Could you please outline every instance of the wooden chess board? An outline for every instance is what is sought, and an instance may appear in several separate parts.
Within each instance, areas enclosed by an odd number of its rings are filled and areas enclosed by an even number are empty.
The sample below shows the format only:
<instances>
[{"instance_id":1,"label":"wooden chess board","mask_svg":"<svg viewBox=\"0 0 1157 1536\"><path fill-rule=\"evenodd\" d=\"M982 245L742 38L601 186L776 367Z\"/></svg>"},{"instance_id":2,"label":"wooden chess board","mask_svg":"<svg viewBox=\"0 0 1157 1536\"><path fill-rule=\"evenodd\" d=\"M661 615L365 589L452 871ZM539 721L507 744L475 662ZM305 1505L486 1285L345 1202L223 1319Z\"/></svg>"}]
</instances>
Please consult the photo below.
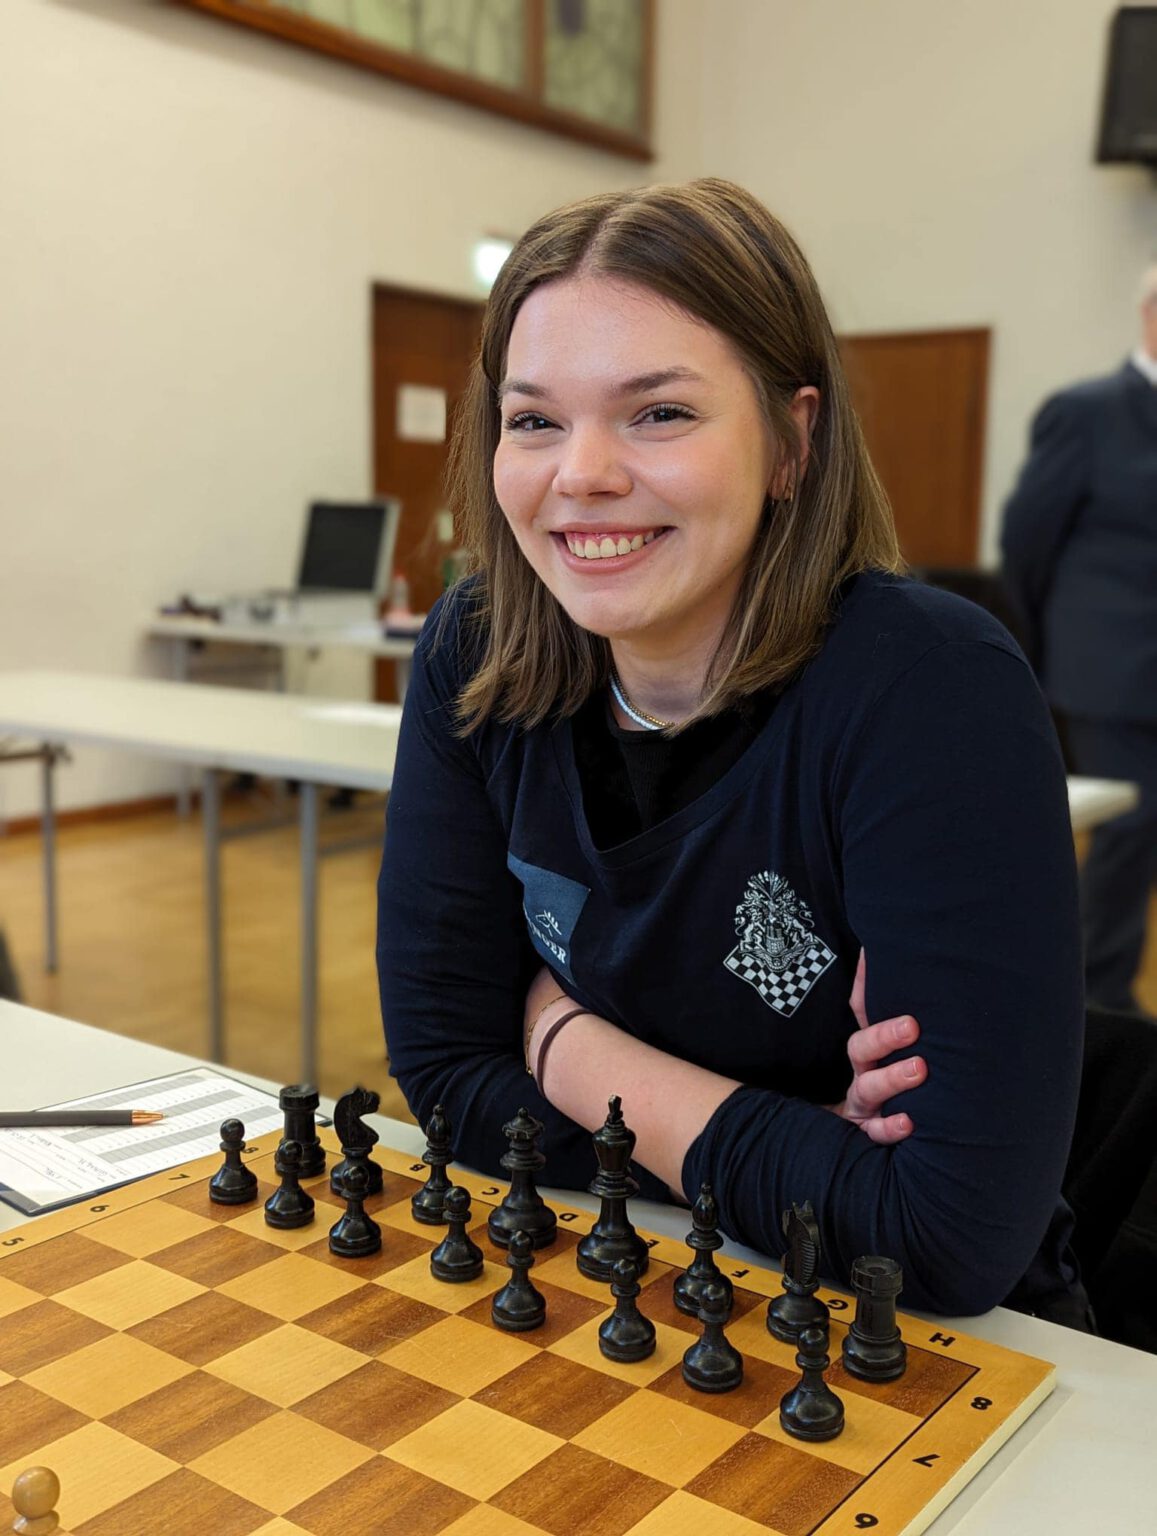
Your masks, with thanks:
<instances>
[{"instance_id":1,"label":"wooden chess board","mask_svg":"<svg viewBox=\"0 0 1157 1536\"><path fill-rule=\"evenodd\" d=\"M719 1258L736 1285L729 1336L746 1360L743 1386L719 1397L692 1392L681 1379L680 1358L699 1327L674 1307L671 1282L691 1255L677 1240L655 1238L639 1304L657 1325L657 1352L642 1364L618 1366L601 1357L596 1330L612 1305L607 1287L579 1275L573 1250L594 1217L560 1205L558 1242L539 1253L531 1277L548 1301L547 1325L531 1334L505 1334L490 1322L490 1299L509 1274L484 1225L503 1187L463 1171L454 1175L473 1195L472 1233L488 1256L479 1280L451 1286L431 1278L427 1257L443 1231L414 1222L408 1200L426 1172L421 1162L379 1146L385 1189L367 1205L383 1227L384 1251L368 1260L338 1260L328 1252L327 1233L341 1206L323 1178L306 1182L318 1205L314 1224L284 1233L265 1226L261 1202L273 1190L273 1136L246 1152L262 1183L257 1204L215 1207L206 1193L218 1156L137 1183L0 1237L0 1518L12 1519L7 1493L20 1470L43 1463L59 1474L61 1527L74 1535L325 1536L361 1531L400 1536L826 1536L872 1529L884 1536L920 1532L1053 1389L1052 1365L903 1315L910 1364L901 1380L880 1386L856 1381L839 1364L839 1346L852 1313L848 1297L821 1289L833 1312L831 1382L846 1403L846 1431L828 1444L807 1445L784 1435L777 1420L780 1396L799 1379L793 1352L765 1330L766 1299L781 1292L779 1274Z\"/></svg>"}]
</instances>

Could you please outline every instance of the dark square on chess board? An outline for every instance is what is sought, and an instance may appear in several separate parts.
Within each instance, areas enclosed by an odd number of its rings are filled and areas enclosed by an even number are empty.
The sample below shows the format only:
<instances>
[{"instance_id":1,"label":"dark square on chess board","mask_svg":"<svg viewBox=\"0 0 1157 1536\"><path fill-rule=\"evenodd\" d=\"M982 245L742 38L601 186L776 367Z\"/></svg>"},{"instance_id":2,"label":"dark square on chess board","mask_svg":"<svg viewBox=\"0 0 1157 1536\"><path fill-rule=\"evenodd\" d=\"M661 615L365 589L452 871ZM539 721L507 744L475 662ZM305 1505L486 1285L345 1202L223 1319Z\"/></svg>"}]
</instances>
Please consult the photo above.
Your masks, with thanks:
<instances>
[{"instance_id":1,"label":"dark square on chess board","mask_svg":"<svg viewBox=\"0 0 1157 1536\"><path fill-rule=\"evenodd\" d=\"M363 1261L331 1256L326 1235L341 1206L323 1178L305 1183L318 1202L315 1223L286 1233L266 1227L261 1203L274 1187L271 1137L246 1156L262 1181L258 1201L242 1208L212 1205L206 1183L221 1159L205 1159L32 1222L0 1240L0 1519L12 1517L7 1495L19 1471L45 1464L61 1478L61 1527L75 1536L296 1536L364 1531L409 1536L828 1536L871 1529L888 1536L921 1531L1053 1388L1052 1365L901 1314L910 1360L903 1378L886 1385L855 1381L840 1365L839 1344L853 1314L848 1297L822 1289L833 1314L831 1382L846 1404L846 1431L828 1444L804 1444L780 1430L778 1400L799 1379L793 1351L766 1332L766 1300L781 1291L780 1275L721 1258L737 1295L728 1335L745 1357L743 1386L717 1397L694 1392L681 1380L681 1356L700 1326L675 1309L671 1283L692 1255L679 1241L655 1238L639 1304L657 1325L657 1352L642 1364L614 1365L599 1353L597 1328L612 1308L608 1287L580 1276L573 1251L594 1217L559 1204L559 1240L539 1253L530 1276L547 1299L547 1325L531 1334L505 1334L490 1322L490 1300L509 1273L484 1228L503 1187L463 1171L454 1175L473 1195L472 1234L488 1258L479 1280L451 1286L431 1278L428 1259L443 1230L414 1222L408 1200L426 1172L412 1157L378 1147L385 1189L367 1205L383 1228L383 1252Z\"/></svg>"}]
</instances>

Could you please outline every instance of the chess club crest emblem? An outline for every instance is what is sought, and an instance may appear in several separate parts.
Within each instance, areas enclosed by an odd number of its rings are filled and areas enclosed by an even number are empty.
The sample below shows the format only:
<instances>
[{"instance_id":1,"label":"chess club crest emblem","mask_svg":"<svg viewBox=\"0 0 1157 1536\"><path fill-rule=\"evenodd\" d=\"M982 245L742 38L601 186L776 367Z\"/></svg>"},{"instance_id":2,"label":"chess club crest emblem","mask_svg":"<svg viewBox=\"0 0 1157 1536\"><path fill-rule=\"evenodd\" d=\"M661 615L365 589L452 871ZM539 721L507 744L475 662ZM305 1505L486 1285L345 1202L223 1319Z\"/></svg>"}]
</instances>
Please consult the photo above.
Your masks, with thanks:
<instances>
[{"instance_id":1,"label":"chess club crest emblem","mask_svg":"<svg viewBox=\"0 0 1157 1536\"><path fill-rule=\"evenodd\" d=\"M783 877L766 870L752 876L736 909L735 924L739 942L723 962L729 971L752 986L769 1007L784 1017L792 1017L814 984L835 960L834 952L814 933L812 913Z\"/></svg>"}]
</instances>

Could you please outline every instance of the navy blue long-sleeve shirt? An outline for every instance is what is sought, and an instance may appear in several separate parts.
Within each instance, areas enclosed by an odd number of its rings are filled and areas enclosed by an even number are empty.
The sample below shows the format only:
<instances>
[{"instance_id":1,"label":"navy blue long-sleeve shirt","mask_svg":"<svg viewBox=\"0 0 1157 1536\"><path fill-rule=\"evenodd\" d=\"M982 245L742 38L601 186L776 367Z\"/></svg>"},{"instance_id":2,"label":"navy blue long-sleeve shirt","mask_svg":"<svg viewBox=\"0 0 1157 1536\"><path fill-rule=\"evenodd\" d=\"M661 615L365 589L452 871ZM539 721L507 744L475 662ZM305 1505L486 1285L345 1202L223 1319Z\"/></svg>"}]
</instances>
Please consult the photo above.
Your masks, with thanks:
<instances>
[{"instance_id":1,"label":"navy blue long-sleeve shirt","mask_svg":"<svg viewBox=\"0 0 1157 1536\"><path fill-rule=\"evenodd\" d=\"M906 1305L950 1313L983 1311L1005 1299L1029 1269L1040 1297L1072 1286L1054 1217L1076 1109L1083 1017L1075 870L1064 773L1048 713L1024 658L996 620L948 593L872 572L849 581L819 653L781 694L752 745L703 795L639 836L600 852L586 823L570 721L524 730L491 721L465 740L455 733L453 705L472 663L458 595L438 644L429 625L417 652L399 747L380 885L379 966L390 1065L420 1121L445 1104L460 1161L496 1173L504 1123L522 1103L546 1123L547 1181L585 1188L594 1170L589 1135L539 1096L522 1063L521 1030L526 986L543 961L578 1002L649 1044L740 1081L686 1153L683 1189L713 1183L725 1231L764 1252L782 1254L781 1211L808 1198L818 1214L827 1272L844 1281L857 1255L887 1253L904 1265ZM916 1129L904 1143L884 1148L822 1106L841 1100L850 1079L846 1041L857 1026L848 1001L861 947L866 951L868 1018L914 1015L929 1079L886 1107L910 1112ZM644 1175L644 1192L662 1198L660 1181Z\"/></svg>"}]
</instances>

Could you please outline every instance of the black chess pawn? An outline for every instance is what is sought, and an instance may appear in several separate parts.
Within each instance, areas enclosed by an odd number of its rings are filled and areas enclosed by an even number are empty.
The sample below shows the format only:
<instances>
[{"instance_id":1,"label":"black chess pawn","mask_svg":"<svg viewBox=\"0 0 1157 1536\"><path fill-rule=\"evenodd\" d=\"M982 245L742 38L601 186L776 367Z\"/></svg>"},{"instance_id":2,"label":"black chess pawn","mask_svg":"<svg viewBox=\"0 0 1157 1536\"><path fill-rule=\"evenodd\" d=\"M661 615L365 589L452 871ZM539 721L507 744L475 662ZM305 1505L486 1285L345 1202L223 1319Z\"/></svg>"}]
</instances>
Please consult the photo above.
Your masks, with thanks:
<instances>
[{"instance_id":1,"label":"black chess pawn","mask_svg":"<svg viewBox=\"0 0 1157 1536\"><path fill-rule=\"evenodd\" d=\"M445 1169L453 1157L449 1122L441 1105L436 1105L426 1130L427 1144L421 1160L431 1169L425 1181L411 1198L411 1208L414 1219L424 1224L441 1225L445 1222L445 1197L452 1185Z\"/></svg>"},{"instance_id":2,"label":"black chess pawn","mask_svg":"<svg viewBox=\"0 0 1157 1536\"><path fill-rule=\"evenodd\" d=\"M314 1199L300 1186L301 1146L293 1141L286 1141L279 1147L274 1160L275 1171L281 1176L281 1185L267 1200L264 1207L266 1224L276 1229L292 1229L301 1227L314 1220Z\"/></svg>"},{"instance_id":3,"label":"black chess pawn","mask_svg":"<svg viewBox=\"0 0 1157 1536\"><path fill-rule=\"evenodd\" d=\"M299 1084L283 1087L279 1095L279 1103L285 1117L283 1140L296 1140L302 1147L301 1177L306 1178L316 1177L325 1172L326 1164L325 1152L317 1135L315 1116L319 1106L319 1091L312 1085Z\"/></svg>"},{"instance_id":4,"label":"black chess pawn","mask_svg":"<svg viewBox=\"0 0 1157 1536\"><path fill-rule=\"evenodd\" d=\"M743 1357L725 1336L724 1329L732 1308L732 1294L716 1281L709 1281L704 1286L698 1315L703 1325L703 1334L683 1353L682 1374L687 1384L696 1390L708 1393L720 1393L736 1389L743 1381Z\"/></svg>"},{"instance_id":5,"label":"black chess pawn","mask_svg":"<svg viewBox=\"0 0 1157 1536\"><path fill-rule=\"evenodd\" d=\"M710 1183L703 1183L692 1210L693 1230L687 1235L686 1242L696 1253L690 1266L676 1278L673 1289L675 1303L679 1310L691 1316L699 1316L700 1306L706 1287L711 1284L721 1285L725 1290L730 1308L733 1292L731 1280L719 1271L714 1261L714 1251L721 1247L724 1240L718 1229L717 1206Z\"/></svg>"},{"instance_id":6,"label":"black chess pawn","mask_svg":"<svg viewBox=\"0 0 1157 1536\"><path fill-rule=\"evenodd\" d=\"M226 1205L242 1204L255 1199L259 1183L254 1172L243 1164L241 1156L245 1140L245 1127L239 1119L228 1119L220 1125L221 1149L226 1155L223 1164L215 1173L209 1183L209 1197L211 1201Z\"/></svg>"},{"instance_id":7,"label":"black chess pawn","mask_svg":"<svg viewBox=\"0 0 1157 1536\"><path fill-rule=\"evenodd\" d=\"M546 1321L546 1300L530 1280L528 1271L534 1265L534 1246L530 1235L516 1230L510 1237L507 1246L507 1263L511 1271L510 1278L494 1297L491 1312L493 1322L502 1329L512 1332L525 1332L539 1327Z\"/></svg>"},{"instance_id":8,"label":"black chess pawn","mask_svg":"<svg viewBox=\"0 0 1157 1536\"><path fill-rule=\"evenodd\" d=\"M589 1187L591 1193L600 1196L600 1213L590 1232L580 1240L575 1254L578 1270L588 1278L610 1281L616 1262L623 1257L634 1260L640 1277L646 1270L649 1260L647 1245L637 1234L626 1213L627 1199L638 1191L638 1184L627 1171L637 1136L624 1124L620 1097L610 1099L606 1122L592 1137L600 1169Z\"/></svg>"},{"instance_id":9,"label":"black chess pawn","mask_svg":"<svg viewBox=\"0 0 1157 1536\"><path fill-rule=\"evenodd\" d=\"M515 1231L523 1231L537 1250L554 1242L557 1234L557 1216L537 1191L534 1176L546 1161L537 1144L544 1126L524 1108L520 1108L516 1117L502 1128L510 1146L500 1164L510 1172L511 1184L499 1206L492 1211L488 1220L488 1236L497 1246L506 1247Z\"/></svg>"},{"instance_id":10,"label":"black chess pawn","mask_svg":"<svg viewBox=\"0 0 1157 1536\"><path fill-rule=\"evenodd\" d=\"M796 1438L808 1441L825 1441L836 1437L844 1428L844 1404L823 1378L830 1363L828 1348L828 1329L820 1327L808 1327L803 1330L799 1343L796 1361L802 1372L800 1382L782 1397L780 1407L780 1423L785 1432Z\"/></svg>"},{"instance_id":11,"label":"black chess pawn","mask_svg":"<svg viewBox=\"0 0 1157 1536\"><path fill-rule=\"evenodd\" d=\"M379 1252L383 1246L380 1226L364 1211L364 1202L368 1192L369 1179L364 1165L355 1164L348 1167L343 1179L343 1194L346 1201L346 1210L330 1230L328 1244L331 1252L338 1256L350 1258L364 1258Z\"/></svg>"},{"instance_id":12,"label":"black chess pawn","mask_svg":"<svg viewBox=\"0 0 1157 1536\"><path fill-rule=\"evenodd\" d=\"M905 1371L907 1351L896 1322L895 1302L903 1283L902 1269L896 1260L880 1256L865 1256L854 1261L851 1272L851 1281L857 1297L855 1317L843 1341L842 1352L844 1365L850 1374L864 1380L882 1382L897 1379Z\"/></svg>"},{"instance_id":13,"label":"black chess pawn","mask_svg":"<svg viewBox=\"0 0 1157 1536\"><path fill-rule=\"evenodd\" d=\"M633 1257L621 1257L613 1265L611 1292L615 1299L615 1310L598 1329L600 1350L605 1357L619 1363L634 1363L650 1357L656 1347L656 1331L653 1322L639 1311L637 1301L641 1288L638 1281L639 1269Z\"/></svg>"},{"instance_id":14,"label":"black chess pawn","mask_svg":"<svg viewBox=\"0 0 1157 1536\"><path fill-rule=\"evenodd\" d=\"M788 1244L783 1265L783 1294L770 1300L766 1318L767 1329L777 1339L790 1344L798 1344L804 1330L809 1327L828 1328L830 1319L829 1309L815 1294L819 1284L820 1245L818 1227L809 1201L801 1207L794 1205L782 1215L782 1225Z\"/></svg>"},{"instance_id":15,"label":"black chess pawn","mask_svg":"<svg viewBox=\"0 0 1157 1536\"><path fill-rule=\"evenodd\" d=\"M467 1189L454 1185L446 1195L445 1208L448 1233L432 1252L430 1258L431 1273L439 1280L454 1283L469 1281L478 1277L483 1272L484 1258L481 1248L468 1236L466 1229L471 1217L470 1198Z\"/></svg>"},{"instance_id":16,"label":"black chess pawn","mask_svg":"<svg viewBox=\"0 0 1157 1536\"><path fill-rule=\"evenodd\" d=\"M333 1193L343 1195L342 1178L350 1163L360 1163L366 1168L369 1179L367 1195L376 1195L383 1189L383 1177L381 1167L371 1160L370 1152L379 1139L377 1132L364 1123L363 1117L378 1110L380 1100L377 1091L357 1087L339 1098L335 1106L334 1121L340 1139L343 1157L331 1171L330 1186Z\"/></svg>"}]
</instances>

